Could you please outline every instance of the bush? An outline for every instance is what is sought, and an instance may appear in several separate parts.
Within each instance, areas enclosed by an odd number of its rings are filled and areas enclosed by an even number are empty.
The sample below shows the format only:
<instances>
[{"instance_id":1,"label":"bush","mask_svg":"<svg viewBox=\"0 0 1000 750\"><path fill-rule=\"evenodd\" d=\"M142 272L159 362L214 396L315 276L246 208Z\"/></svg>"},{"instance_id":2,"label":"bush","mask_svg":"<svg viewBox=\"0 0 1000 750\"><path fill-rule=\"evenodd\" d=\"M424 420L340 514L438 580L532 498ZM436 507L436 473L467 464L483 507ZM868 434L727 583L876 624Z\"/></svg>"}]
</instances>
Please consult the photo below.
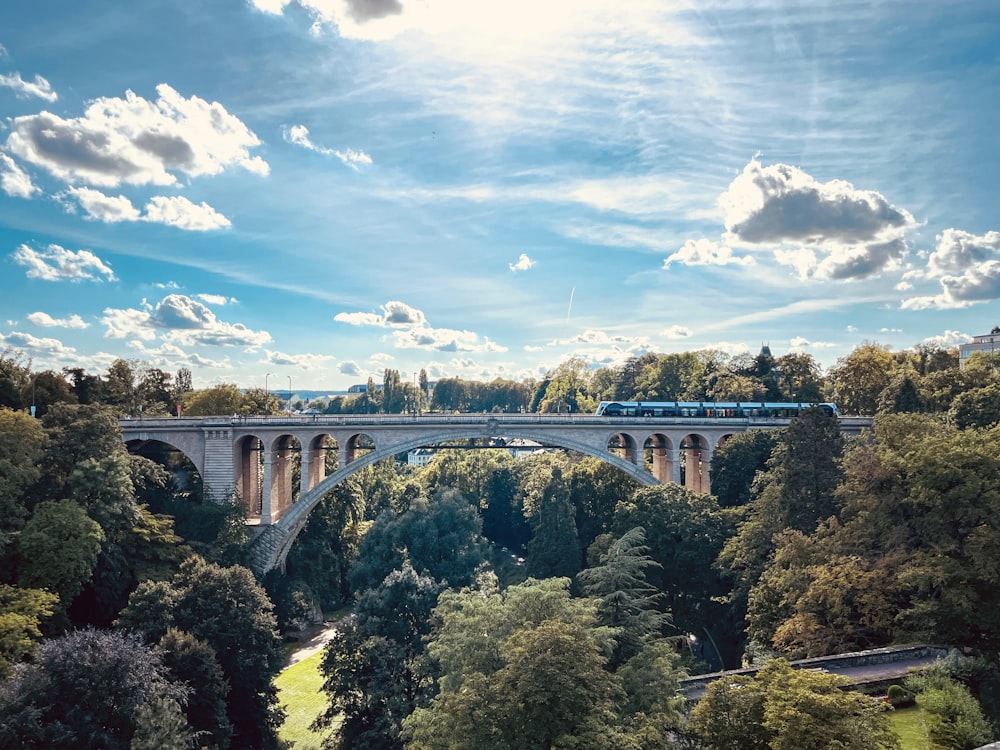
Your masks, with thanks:
<instances>
[{"instance_id":1,"label":"bush","mask_svg":"<svg viewBox=\"0 0 1000 750\"><path fill-rule=\"evenodd\" d=\"M895 708L904 708L914 705L916 701L915 695L901 686L894 684L889 687L887 693L887 701Z\"/></svg>"}]
</instances>

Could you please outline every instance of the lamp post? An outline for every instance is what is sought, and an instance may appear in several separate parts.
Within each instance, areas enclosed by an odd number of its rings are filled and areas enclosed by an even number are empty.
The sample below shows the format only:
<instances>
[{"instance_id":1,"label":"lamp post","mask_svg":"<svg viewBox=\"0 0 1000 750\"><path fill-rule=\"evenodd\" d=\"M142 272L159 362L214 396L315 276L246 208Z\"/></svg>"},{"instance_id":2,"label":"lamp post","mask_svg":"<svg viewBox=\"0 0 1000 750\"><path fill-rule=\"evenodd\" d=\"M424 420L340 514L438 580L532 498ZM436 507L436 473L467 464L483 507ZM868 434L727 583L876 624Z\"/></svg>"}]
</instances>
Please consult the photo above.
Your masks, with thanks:
<instances>
[{"instance_id":1,"label":"lamp post","mask_svg":"<svg viewBox=\"0 0 1000 750\"><path fill-rule=\"evenodd\" d=\"M36 414L35 391L37 376L36 372L32 377L32 401L30 409L30 414L33 419Z\"/></svg>"},{"instance_id":2,"label":"lamp post","mask_svg":"<svg viewBox=\"0 0 1000 750\"><path fill-rule=\"evenodd\" d=\"M265 416L269 415L269 397L268 378L272 375L269 372L265 374Z\"/></svg>"},{"instance_id":3,"label":"lamp post","mask_svg":"<svg viewBox=\"0 0 1000 750\"><path fill-rule=\"evenodd\" d=\"M288 378L289 389L288 404L288 411L290 415L292 411L292 376L289 375Z\"/></svg>"}]
</instances>

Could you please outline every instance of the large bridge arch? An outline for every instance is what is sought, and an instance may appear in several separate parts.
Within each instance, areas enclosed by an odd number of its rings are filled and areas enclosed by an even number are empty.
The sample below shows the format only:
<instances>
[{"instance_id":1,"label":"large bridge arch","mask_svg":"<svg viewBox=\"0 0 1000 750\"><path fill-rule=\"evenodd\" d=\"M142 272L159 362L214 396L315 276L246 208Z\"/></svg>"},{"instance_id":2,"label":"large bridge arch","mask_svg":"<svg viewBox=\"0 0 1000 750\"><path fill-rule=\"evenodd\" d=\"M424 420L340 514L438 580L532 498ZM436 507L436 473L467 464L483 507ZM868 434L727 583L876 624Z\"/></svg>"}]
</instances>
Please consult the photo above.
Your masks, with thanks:
<instances>
[{"instance_id":1,"label":"large bridge arch","mask_svg":"<svg viewBox=\"0 0 1000 750\"><path fill-rule=\"evenodd\" d=\"M377 461L427 445L436 445L457 440L491 437L481 429L451 430L390 443L385 441L380 445L376 441L376 449L340 467L302 495L281 517L277 522L264 528L251 544L251 556L256 569L261 573L282 565L299 532L303 529L310 513L327 493L340 482ZM623 471L643 485L658 485L660 481L640 466L606 450L596 449L593 445L564 436L532 431L528 429L504 430L504 437L527 439L595 457ZM615 434L609 431L608 440Z\"/></svg>"}]
</instances>

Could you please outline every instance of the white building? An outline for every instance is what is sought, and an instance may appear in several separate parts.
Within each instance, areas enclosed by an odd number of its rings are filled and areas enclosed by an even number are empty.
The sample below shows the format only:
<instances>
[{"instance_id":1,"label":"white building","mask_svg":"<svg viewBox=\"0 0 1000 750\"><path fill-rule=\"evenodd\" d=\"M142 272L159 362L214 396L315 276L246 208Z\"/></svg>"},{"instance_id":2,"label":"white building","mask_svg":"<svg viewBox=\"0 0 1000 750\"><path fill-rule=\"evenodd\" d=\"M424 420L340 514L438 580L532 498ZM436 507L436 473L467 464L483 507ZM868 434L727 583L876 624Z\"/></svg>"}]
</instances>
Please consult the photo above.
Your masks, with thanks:
<instances>
[{"instance_id":1,"label":"white building","mask_svg":"<svg viewBox=\"0 0 1000 750\"><path fill-rule=\"evenodd\" d=\"M1000 353L1000 327L996 327L991 330L990 334L974 336L973 342L959 345L960 366L964 367L969 356L975 352Z\"/></svg>"}]
</instances>

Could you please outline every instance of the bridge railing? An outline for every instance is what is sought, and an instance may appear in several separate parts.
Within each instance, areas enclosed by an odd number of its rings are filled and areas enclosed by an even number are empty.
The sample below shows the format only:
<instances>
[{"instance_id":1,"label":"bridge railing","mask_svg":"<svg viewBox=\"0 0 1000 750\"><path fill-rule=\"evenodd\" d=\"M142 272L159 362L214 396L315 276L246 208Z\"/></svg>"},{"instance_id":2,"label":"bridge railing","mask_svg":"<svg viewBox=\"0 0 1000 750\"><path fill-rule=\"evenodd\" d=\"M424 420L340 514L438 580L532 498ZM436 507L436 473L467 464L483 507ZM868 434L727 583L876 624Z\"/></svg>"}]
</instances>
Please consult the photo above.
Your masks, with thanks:
<instances>
[{"instance_id":1,"label":"bridge railing","mask_svg":"<svg viewBox=\"0 0 1000 750\"><path fill-rule=\"evenodd\" d=\"M416 415L400 414L350 415L264 415L219 417L172 417L119 420L123 429L166 429L189 428L203 425L207 427L230 426L235 427L262 426L271 428L325 426L380 426L448 424L561 425L633 425L652 426L709 425L741 427L778 427L787 425L791 419L771 417L612 417L583 414L518 413L436 414ZM869 426L872 421L868 418L843 418L841 422L845 428Z\"/></svg>"}]
</instances>

